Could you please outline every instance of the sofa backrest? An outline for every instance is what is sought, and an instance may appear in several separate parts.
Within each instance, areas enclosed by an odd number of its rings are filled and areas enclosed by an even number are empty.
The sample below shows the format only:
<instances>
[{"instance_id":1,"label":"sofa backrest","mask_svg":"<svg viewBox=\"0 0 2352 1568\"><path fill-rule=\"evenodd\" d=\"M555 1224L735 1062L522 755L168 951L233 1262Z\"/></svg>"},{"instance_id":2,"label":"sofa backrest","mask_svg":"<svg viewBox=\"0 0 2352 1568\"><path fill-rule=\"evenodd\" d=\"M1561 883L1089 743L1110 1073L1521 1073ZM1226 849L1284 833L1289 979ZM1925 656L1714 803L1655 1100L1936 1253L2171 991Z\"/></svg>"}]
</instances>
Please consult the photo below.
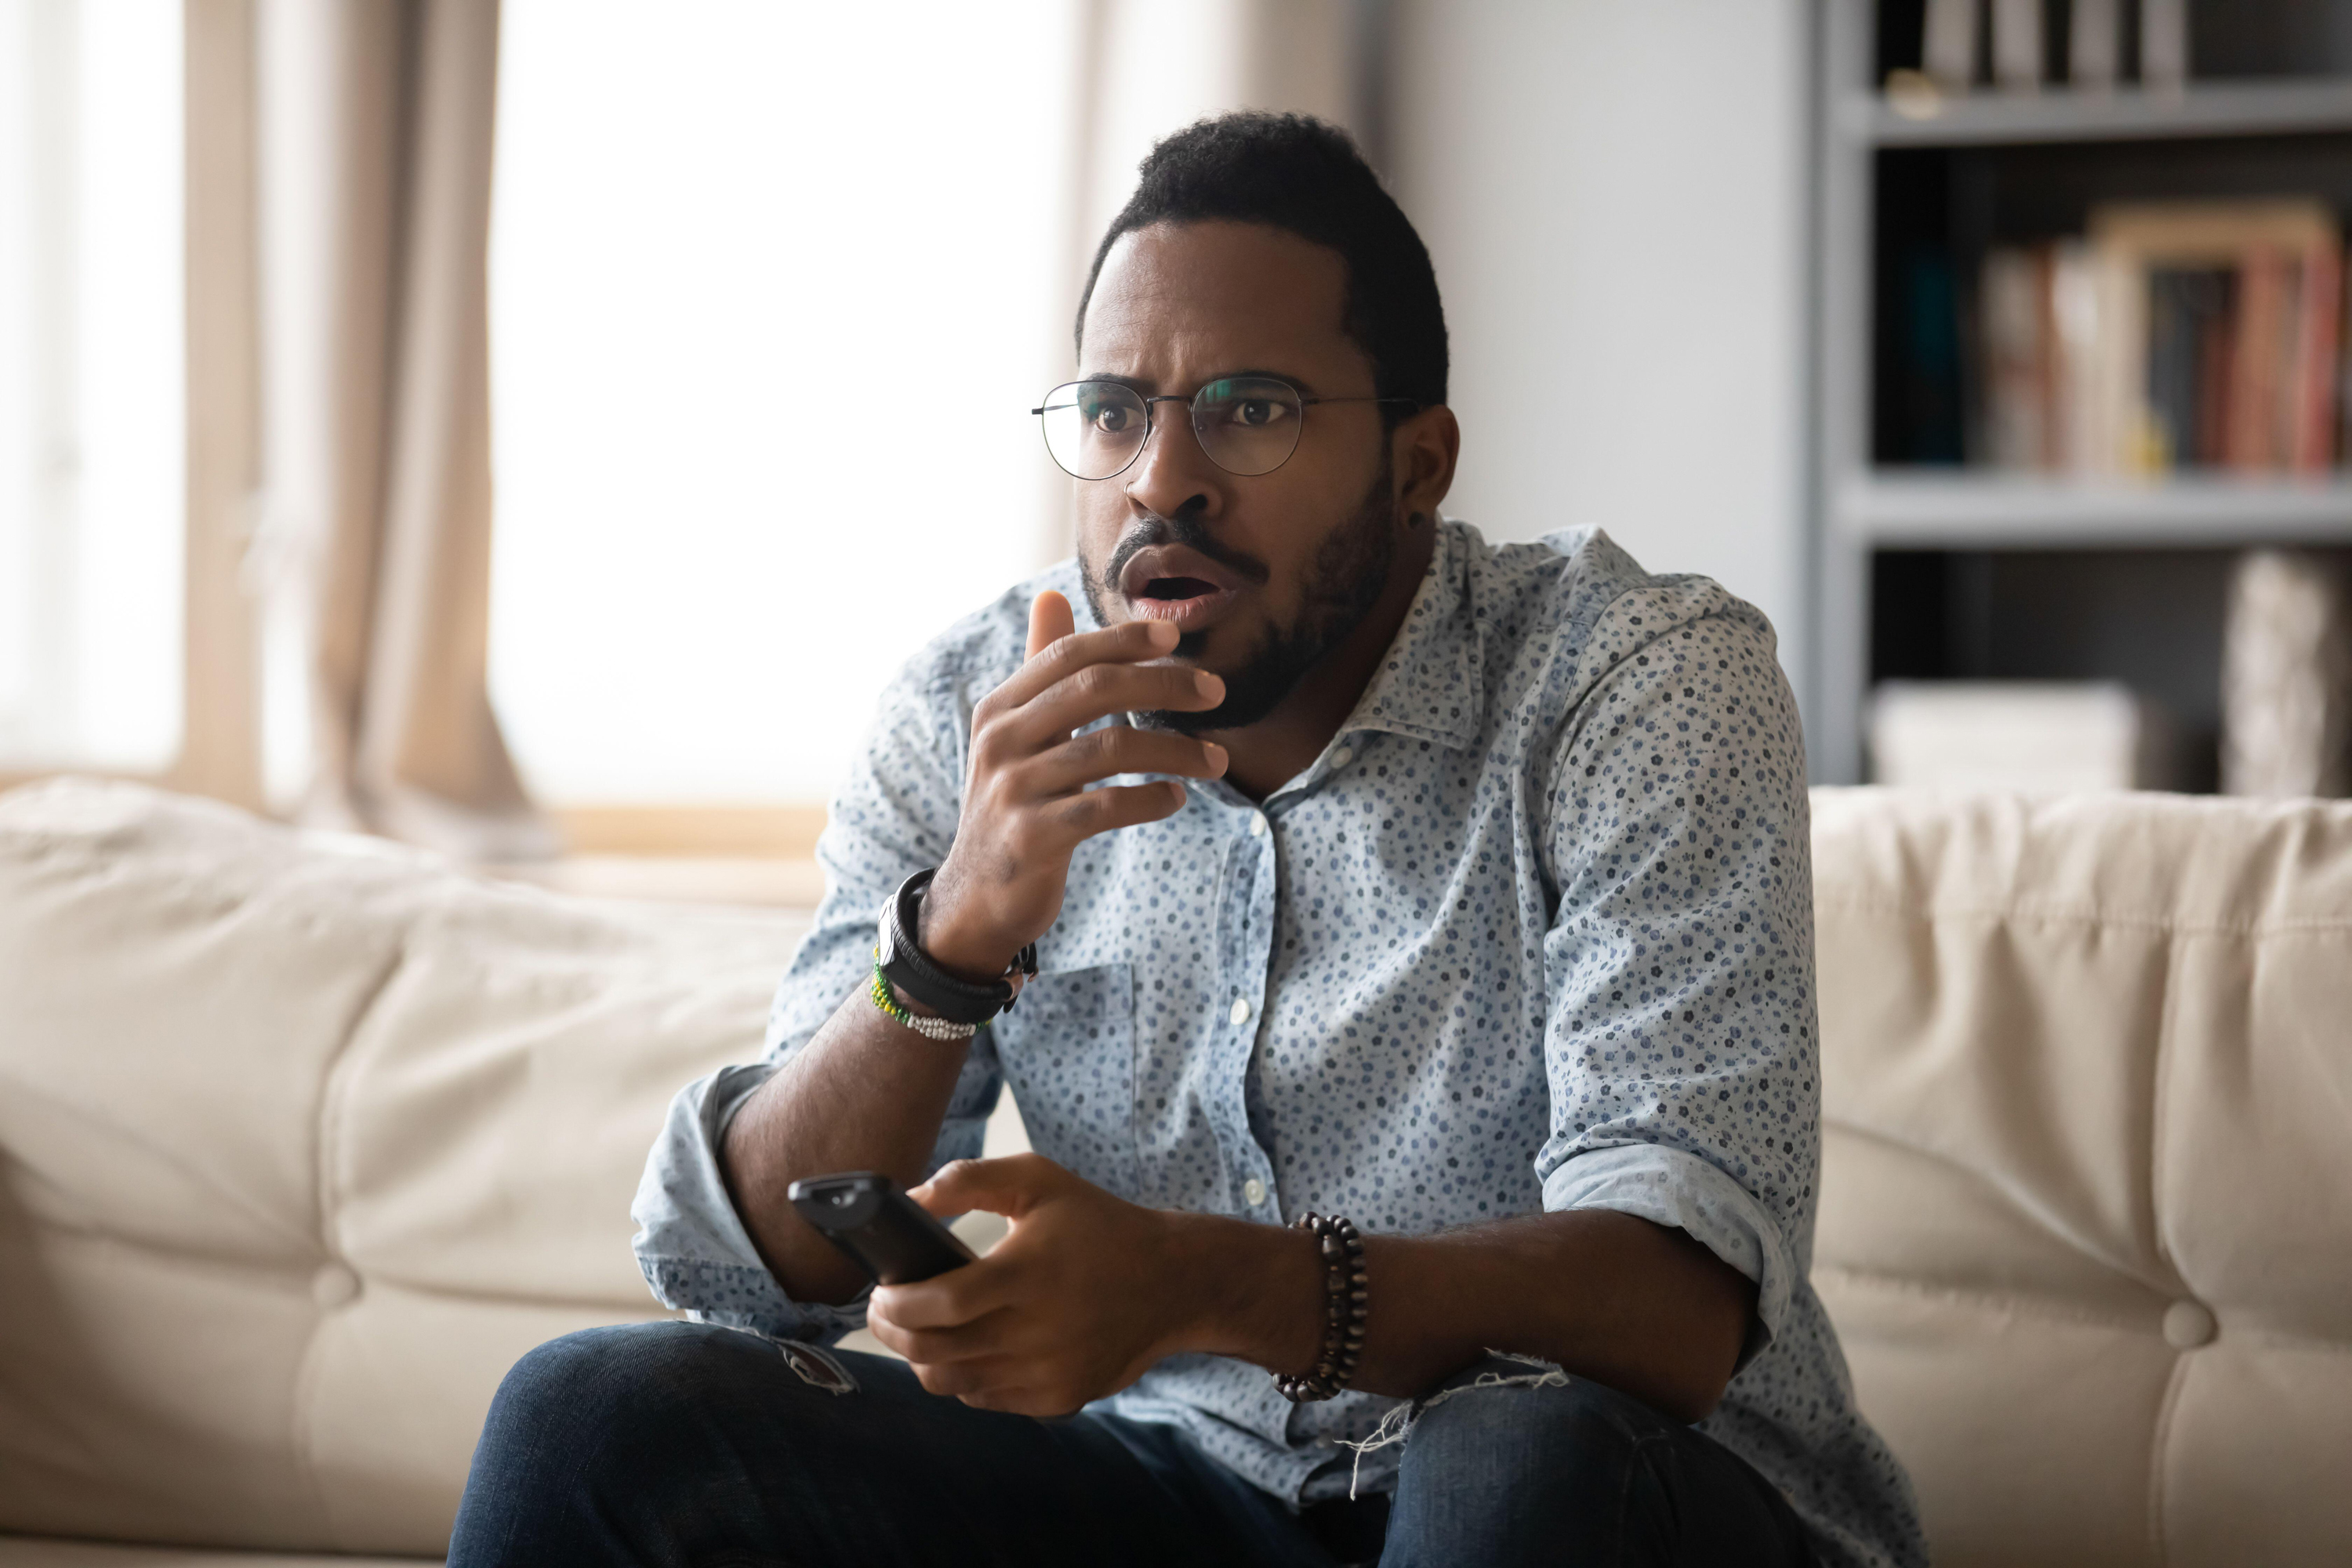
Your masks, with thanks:
<instances>
[{"instance_id":1,"label":"sofa backrest","mask_svg":"<svg viewBox=\"0 0 2352 1568\"><path fill-rule=\"evenodd\" d=\"M532 1344L579 1327L657 1315L630 1258L628 1207L646 1151L676 1088L722 1062L756 1056L769 998L803 921L590 903L481 882L425 856L355 838L295 833L215 805L127 786L60 784L0 796L0 1531L301 1550L440 1554L489 1396L508 1366Z\"/></svg>"},{"instance_id":2,"label":"sofa backrest","mask_svg":"<svg viewBox=\"0 0 2352 1568\"><path fill-rule=\"evenodd\" d=\"M1939 1565L2343 1563L2352 1557L2352 805L2116 795L2041 802L1829 789L1813 796L1825 1148L1814 1279L1840 1331L1862 1405L1913 1472Z\"/></svg>"}]
</instances>

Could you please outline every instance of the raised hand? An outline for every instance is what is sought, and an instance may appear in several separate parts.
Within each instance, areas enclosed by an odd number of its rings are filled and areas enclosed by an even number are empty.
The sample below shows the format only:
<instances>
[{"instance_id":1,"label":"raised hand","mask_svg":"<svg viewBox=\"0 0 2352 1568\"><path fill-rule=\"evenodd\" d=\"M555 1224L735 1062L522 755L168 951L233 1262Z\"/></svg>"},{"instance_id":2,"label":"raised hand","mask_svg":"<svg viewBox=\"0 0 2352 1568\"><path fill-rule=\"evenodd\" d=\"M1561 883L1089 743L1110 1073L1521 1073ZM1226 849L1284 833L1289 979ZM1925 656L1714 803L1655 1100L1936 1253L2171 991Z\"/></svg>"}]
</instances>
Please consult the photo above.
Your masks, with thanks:
<instances>
[{"instance_id":1,"label":"raised hand","mask_svg":"<svg viewBox=\"0 0 2352 1568\"><path fill-rule=\"evenodd\" d=\"M1073 731L1109 715L1139 710L1203 711L1223 700L1224 683L1213 674L1160 662L1179 640L1178 629L1166 622L1136 621L1086 634L1076 634L1072 609L1062 595L1048 590L1033 603L1027 659L1019 670L975 706L969 772L955 844L924 899L919 942L935 963L977 982L999 976L1023 947L1048 930L1061 908L1071 854L1089 836L1172 816L1184 803L1184 788L1175 781L1089 788L1120 773L1159 773L1181 778L1216 778L1228 763L1224 748L1193 737L1118 724L1077 736Z\"/></svg>"}]
</instances>

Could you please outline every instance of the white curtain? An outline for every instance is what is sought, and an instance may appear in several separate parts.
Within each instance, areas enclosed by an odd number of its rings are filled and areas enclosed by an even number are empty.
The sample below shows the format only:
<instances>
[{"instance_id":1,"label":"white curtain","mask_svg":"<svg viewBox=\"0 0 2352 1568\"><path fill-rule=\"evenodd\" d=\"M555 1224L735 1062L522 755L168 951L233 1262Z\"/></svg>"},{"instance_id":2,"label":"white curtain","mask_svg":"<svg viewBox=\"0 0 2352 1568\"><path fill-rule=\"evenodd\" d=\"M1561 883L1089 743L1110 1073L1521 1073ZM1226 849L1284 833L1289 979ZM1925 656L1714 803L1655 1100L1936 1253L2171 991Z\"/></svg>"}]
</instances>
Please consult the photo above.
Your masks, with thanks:
<instances>
[{"instance_id":1,"label":"white curtain","mask_svg":"<svg viewBox=\"0 0 2352 1568\"><path fill-rule=\"evenodd\" d=\"M499 15L498 0L260 0L256 10L261 495L254 562L265 595L265 760L278 803L310 823L383 833L478 859L530 858L553 852L554 836L525 795L486 694L490 510L486 285Z\"/></svg>"}]
</instances>

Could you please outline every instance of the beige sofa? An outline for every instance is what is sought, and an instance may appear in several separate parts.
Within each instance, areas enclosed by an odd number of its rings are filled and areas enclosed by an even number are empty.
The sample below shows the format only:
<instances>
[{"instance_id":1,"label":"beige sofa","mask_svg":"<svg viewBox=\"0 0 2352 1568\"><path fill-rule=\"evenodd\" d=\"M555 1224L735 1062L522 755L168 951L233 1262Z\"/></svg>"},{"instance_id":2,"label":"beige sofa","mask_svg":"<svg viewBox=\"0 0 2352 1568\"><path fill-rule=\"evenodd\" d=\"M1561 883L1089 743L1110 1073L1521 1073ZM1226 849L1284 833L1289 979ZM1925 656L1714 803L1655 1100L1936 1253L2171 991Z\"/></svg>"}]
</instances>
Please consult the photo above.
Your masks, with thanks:
<instances>
[{"instance_id":1,"label":"beige sofa","mask_svg":"<svg viewBox=\"0 0 2352 1568\"><path fill-rule=\"evenodd\" d=\"M225 1565L257 1552L432 1556L445 1539L482 1411L505 1365L534 1342L575 1327L652 1313L629 1257L627 1207L644 1151L677 1084L756 1049L768 995L799 919L588 902L487 883L407 851L280 830L220 807L119 785L49 784L0 796L0 1567ZM1944 1563L2307 1563L2352 1562L2352 808L2117 796L2049 804L1927 799L1863 791L1817 795L1827 1148L1816 1277L1845 1337L1862 1401L1913 1468Z\"/></svg>"}]
</instances>

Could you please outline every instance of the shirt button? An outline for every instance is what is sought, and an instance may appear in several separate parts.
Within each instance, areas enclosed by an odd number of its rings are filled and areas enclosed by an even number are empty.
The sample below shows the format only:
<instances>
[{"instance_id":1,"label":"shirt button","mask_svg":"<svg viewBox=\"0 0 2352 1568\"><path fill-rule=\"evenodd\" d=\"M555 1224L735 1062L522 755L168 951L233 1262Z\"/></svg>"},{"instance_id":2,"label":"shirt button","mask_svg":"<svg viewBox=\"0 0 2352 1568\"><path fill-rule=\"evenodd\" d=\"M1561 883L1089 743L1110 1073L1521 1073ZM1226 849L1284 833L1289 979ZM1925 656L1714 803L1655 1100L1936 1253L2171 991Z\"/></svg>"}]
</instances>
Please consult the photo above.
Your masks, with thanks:
<instances>
[{"instance_id":1,"label":"shirt button","mask_svg":"<svg viewBox=\"0 0 2352 1568\"><path fill-rule=\"evenodd\" d=\"M1252 1177L1245 1182L1243 1191L1243 1194L1248 1206L1255 1207L1264 1205L1268 1190L1259 1178Z\"/></svg>"},{"instance_id":2,"label":"shirt button","mask_svg":"<svg viewBox=\"0 0 2352 1568\"><path fill-rule=\"evenodd\" d=\"M1334 768L1345 767L1352 759L1353 753L1350 748L1343 746L1333 752L1330 759L1330 765Z\"/></svg>"},{"instance_id":3,"label":"shirt button","mask_svg":"<svg viewBox=\"0 0 2352 1568\"><path fill-rule=\"evenodd\" d=\"M1249 820L1248 831L1251 837L1263 837L1267 830L1267 821L1264 814L1254 812Z\"/></svg>"},{"instance_id":4,"label":"shirt button","mask_svg":"<svg viewBox=\"0 0 2352 1568\"><path fill-rule=\"evenodd\" d=\"M1251 1005L1247 999L1237 997L1232 1005L1229 1015L1231 1022L1236 1026L1242 1025L1249 1018L1251 1012Z\"/></svg>"}]
</instances>

